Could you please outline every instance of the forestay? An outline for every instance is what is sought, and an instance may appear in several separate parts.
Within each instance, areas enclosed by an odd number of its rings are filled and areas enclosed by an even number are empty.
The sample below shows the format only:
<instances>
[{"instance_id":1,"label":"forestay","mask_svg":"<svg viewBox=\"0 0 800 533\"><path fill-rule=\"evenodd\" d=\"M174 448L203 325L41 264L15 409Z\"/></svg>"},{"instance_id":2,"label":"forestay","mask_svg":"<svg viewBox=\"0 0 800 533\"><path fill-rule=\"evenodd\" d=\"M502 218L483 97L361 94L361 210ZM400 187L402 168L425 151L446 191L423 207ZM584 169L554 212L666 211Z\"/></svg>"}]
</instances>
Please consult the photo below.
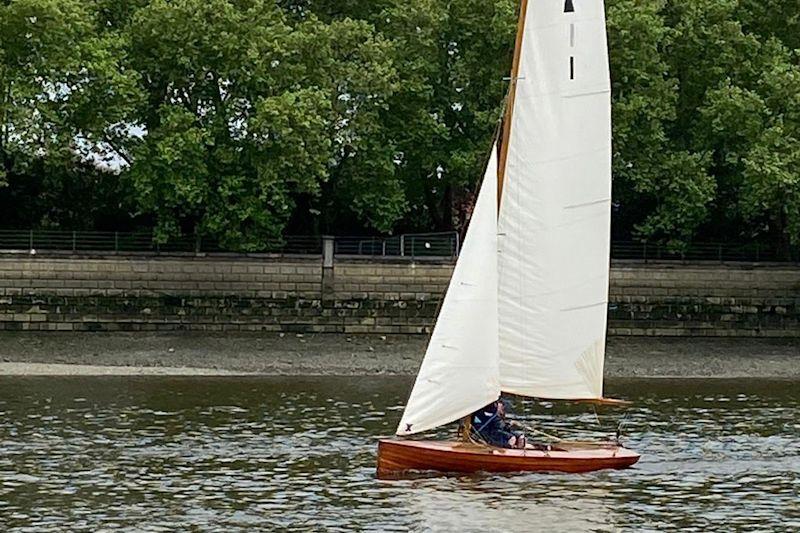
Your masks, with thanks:
<instances>
[{"instance_id":1,"label":"forestay","mask_svg":"<svg viewBox=\"0 0 800 533\"><path fill-rule=\"evenodd\" d=\"M496 400L500 395L498 364L497 269L497 155L493 148L491 157L460 254L422 365L401 422L397 430L397 435L409 435L425 431L454 421Z\"/></svg>"},{"instance_id":2,"label":"forestay","mask_svg":"<svg viewBox=\"0 0 800 533\"><path fill-rule=\"evenodd\" d=\"M504 392L527 396L558 399L590 399L602 397L608 291L611 179L610 86L603 0L530 0L523 34L519 75L508 144L508 157L499 220L499 289L500 381Z\"/></svg>"}]
</instances>

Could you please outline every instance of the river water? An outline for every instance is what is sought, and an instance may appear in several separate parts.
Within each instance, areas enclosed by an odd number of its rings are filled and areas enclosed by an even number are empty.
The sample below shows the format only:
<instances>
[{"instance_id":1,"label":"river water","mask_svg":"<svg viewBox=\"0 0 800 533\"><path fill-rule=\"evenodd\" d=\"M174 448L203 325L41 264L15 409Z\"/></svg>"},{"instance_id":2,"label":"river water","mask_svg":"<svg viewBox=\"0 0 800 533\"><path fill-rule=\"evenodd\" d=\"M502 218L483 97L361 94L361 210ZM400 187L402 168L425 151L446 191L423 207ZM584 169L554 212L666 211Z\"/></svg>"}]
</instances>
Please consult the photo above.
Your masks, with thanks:
<instances>
[{"instance_id":1,"label":"river water","mask_svg":"<svg viewBox=\"0 0 800 533\"><path fill-rule=\"evenodd\" d=\"M578 475L534 474L507 475L429 476L397 481L378 481L374 475L376 437L392 433L411 383L406 377L292 378L0 378L0 531L393 531L713 531L800 531L800 383L788 381L743 381L645 380L611 381L607 392L636 401L623 424L625 443L644 455L635 469ZM580 430L613 432L620 417L616 411L602 411L596 419L591 407L517 401L516 410L529 422L559 434Z\"/></svg>"}]
</instances>

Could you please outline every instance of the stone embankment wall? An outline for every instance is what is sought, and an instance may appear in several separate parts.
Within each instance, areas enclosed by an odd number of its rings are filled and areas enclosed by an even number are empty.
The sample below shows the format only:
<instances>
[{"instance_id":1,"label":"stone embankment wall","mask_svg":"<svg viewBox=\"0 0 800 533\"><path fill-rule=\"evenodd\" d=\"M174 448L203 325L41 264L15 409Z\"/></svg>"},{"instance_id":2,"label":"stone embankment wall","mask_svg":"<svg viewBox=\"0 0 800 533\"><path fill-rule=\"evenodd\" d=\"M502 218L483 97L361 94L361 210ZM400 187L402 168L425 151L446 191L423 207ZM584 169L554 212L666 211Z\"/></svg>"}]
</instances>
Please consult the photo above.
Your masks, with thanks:
<instances>
[{"instance_id":1,"label":"stone embankment wall","mask_svg":"<svg viewBox=\"0 0 800 533\"><path fill-rule=\"evenodd\" d=\"M321 258L139 257L38 257L0 255L0 329L51 331L265 331L402 334L423 334L429 330L452 271L450 262L379 261L337 258L332 266L323 267ZM613 266L609 328L612 335L800 337L800 267L789 265L650 264L618 263Z\"/></svg>"}]
</instances>

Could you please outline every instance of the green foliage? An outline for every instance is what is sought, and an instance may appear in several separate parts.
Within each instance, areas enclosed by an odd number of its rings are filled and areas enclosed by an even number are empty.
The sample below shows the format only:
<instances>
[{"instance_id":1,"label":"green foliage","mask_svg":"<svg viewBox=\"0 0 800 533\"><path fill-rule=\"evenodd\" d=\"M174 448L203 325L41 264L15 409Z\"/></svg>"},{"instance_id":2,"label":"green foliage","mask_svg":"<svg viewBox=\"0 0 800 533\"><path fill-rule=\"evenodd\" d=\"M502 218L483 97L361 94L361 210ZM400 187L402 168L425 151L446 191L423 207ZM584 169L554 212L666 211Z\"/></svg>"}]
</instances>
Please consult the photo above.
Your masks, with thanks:
<instances>
[{"instance_id":1,"label":"green foliage","mask_svg":"<svg viewBox=\"0 0 800 533\"><path fill-rule=\"evenodd\" d=\"M608 14L612 69L614 165L614 195L621 208L616 223L637 235L649 239L663 238L676 248L684 245L706 218L708 205L714 197L715 185L706 168L706 159L703 154L684 150L680 143L671 142L670 135L678 118L678 80L670 74L670 68L664 58L664 51L672 45L674 34L667 26L662 13L664 2L653 2L643 5L635 0L617 0L610 5Z\"/></svg>"},{"instance_id":2,"label":"green foliage","mask_svg":"<svg viewBox=\"0 0 800 533\"><path fill-rule=\"evenodd\" d=\"M516 28L517 0L375 0L12 0L0 3L0 186L0 224L79 228L127 225L155 227L159 241L195 234L215 239L231 249L260 250L286 233L427 231L463 228L502 109ZM800 13L792 2L743 0L607 0L613 90L615 237L657 240L679 249L694 240L761 239L787 246L800 240L798 185L800 142Z\"/></svg>"},{"instance_id":3,"label":"green foliage","mask_svg":"<svg viewBox=\"0 0 800 533\"><path fill-rule=\"evenodd\" d=\"M700 234L708 240L752 238L762 230L779 239L792 229L788 224L761 224L754 233L752 222L764 210L751 202L763 202L763 195L754 194L754 182L785 183L785 179L757 177L759 167L754 158L778 123L794 129L800 124L797 112L800 89L796 56L786 48L792 36L782 30L797 24L797 17L775 2L765 4L732 0L666 1L643 3L627 0L614 0L609 7L612 72L614 83L614 157L615 195L621 207L616 222L620 233L662 240L679 249ZM792 157L789 143L773 156L781 160L773 162L790 173Z\"/></svg>"},{"instance_id":4,"label":"green foliage","mask_svg":"<svg viewBox=\"0 0 800 533\"><path fill-rule=\"evenodd\" d=\"M743 161L744 169L744 181L740 202L742 211L748 221L763 224L759 229L764 232L776 232L783 237L784 242L795 246L800 245L800 139L789 135L781 123L779 123L765 131L750 149Z\"/></svg>"},{"instance_id":5,"label":"green foliage","mask_svg":"<svg viewBox=\"0 0 800 533\"><path fill-rule=\"evenodd\" d=\"M398 151L402 156L399 170L411 205L410 217L418 222L414 230L436 229L443 230L462 226L465 217L458 208L462 196L468 201L485 168L492 137L497 127L507 86L504 78L509 75L516 24L515 1L482 2L475 0L464 0L450 3L448 10L442 10L438 2L427 0L415 0L408 2L398 2L385 14L383 31L391 32L397 45L398 64L405 84L393 102L390 124L397 136Z\"/></svg>"},{"instance_id":6,"label":"green foliage","mask_svg":"<svg viewBox=\"0 0 800 533\"><path fill-rule=\"evenodd\" d=\"M78 0L14 0L0 5L0 182L8 182L10 190L0 199L5 223L18 223L8 219L7 206L14 210L31 209L22 213L26 221L33 215L33 224L53 223L53 212L62 208L57 199L51 205L43 206L34 200L53 191L39 191L37 186L47 183L57 189L66 189L52 182L56 176L69 180L86 172L88 181L100 175L86 163L89 158L100 162L108 154L105 142L106 129L113 124L129 120L137 98L137 73L123 68L125 54L122 39L111 33L97 33L93 4ZM18 205L23 190L31 193L30 203L24 207ZM34 203L42 208L33 213ZM48 173L48 179L41 178L44 172ZM87 220L76 222L83 225Z\"/></svg>"},{"instance_id":7,"label":"green foliage","mask_svg":"<svg viewBox=\"0 0 800 533\"><path fill-rule=\"evenodd\" d=\"M311 15L297 22L271 2L255 0L249 2L182 0L169 2L156 0L136 12L129 27L132 65L141 73L147 100L140 113L146 134L143 139L129 139L133 159L130 170L142 213L154 215L160 240L187 233L215 236L226 247L244 250L263 249L264 243L279 238L296 207L297 195L308 195L317 203L324 183L334 174L343 182L384 175L393 153L381 149L380 114L396 80L387 44L364 22L348 20L324 24ZM401 214L384 207L366 179L365 186L349 192L351 209L380 229L389 229Z\"/></svg>"}]
</instances>

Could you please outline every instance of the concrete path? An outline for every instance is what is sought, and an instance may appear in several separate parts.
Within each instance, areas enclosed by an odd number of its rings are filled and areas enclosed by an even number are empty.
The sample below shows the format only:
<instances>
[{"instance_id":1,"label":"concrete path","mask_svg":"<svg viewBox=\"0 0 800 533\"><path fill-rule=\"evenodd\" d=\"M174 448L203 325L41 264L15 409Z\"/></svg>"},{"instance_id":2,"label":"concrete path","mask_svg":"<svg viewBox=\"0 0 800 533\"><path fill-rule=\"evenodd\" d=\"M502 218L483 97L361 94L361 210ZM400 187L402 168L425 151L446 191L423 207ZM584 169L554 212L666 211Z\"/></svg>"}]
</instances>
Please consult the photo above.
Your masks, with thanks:
<instances>
[{"instance_id":1,"label":"concrete path","mask_svg":"<svg viewBox=\"0 0 800 533\"><path fill-rule=\"evenodd\" d=\"M157 335L140 333L132 334L50 333L0 332L0 374L29 375L79 374L84 375L395 375L416 375L428 340L422 336L372 336L269 334L206 335L194 333ZM800 380L800 339L616 337L609 339L605 372L606 377L790 378Z\"/></svg>"},{"instance_id":2,"label":"concrete path","mask_svg":"<svg viewBox=\"0 0 800 533\"><path fill-rule=\"evenodd\" d=\"M217 369L189 368L151 367L102 366L70 364L12 363L0 363L0 375L11 376L214 376L241 375L244 373Z\"/></svg>"}]
</instances>

